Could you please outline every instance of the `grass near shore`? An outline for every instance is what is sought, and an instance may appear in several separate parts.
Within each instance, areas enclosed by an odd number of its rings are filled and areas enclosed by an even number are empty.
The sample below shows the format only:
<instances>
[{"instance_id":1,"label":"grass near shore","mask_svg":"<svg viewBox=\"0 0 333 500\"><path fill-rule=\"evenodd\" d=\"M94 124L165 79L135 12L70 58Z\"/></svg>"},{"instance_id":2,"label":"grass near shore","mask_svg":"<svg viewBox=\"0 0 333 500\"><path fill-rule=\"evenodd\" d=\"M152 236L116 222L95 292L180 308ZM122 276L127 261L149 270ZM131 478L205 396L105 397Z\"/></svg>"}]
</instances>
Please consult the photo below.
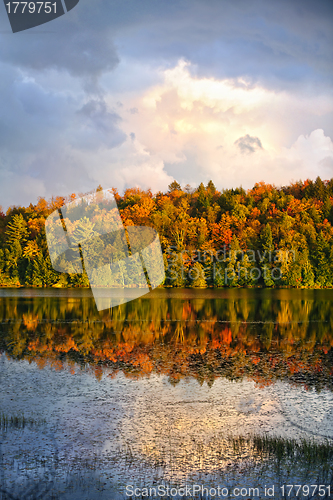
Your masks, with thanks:
<instances>
[{"instance_id":1,"label":"grass near shore","mask_svg":"<svg viewBox=\"0 0 333 500\"><path fill-rule=\"evenodd\" d=\"M4 413L0 413L0 430L6 430L11 428L14 429L23 429L26 427L35 427L46 424L46 419L36 419L29 417L24 416L24 414L12 415L8 415Z\"/></svg>"},{"instance_id":2,"label":"grass near shore","mask_svg":"<svg viewBox=\"0 0 333 500\"><path fill-rule=\"evenodd\" d=\"M56 455L46 459L35 457L35 463L32 468L32 460L28 468L22 461L20 466L21 470L30 470L31 478L23 489L23 482L19 481L14 489L0 488L0 500L42 499L48 500L76 498L79 490L85 498L104 500L112 490L112 498L119 499L124 497L125 478L130 473L131 481L142 488L150 487L157 484L176 485L206 484L213 486L219 484L228 484L230 489L240 484L245 487L256 485L262 490L264 484L290 484L284 481L316 479L321 485L329 485L333 488L333 440L295 439L258 434L250 436L215 436L214 440L207 441L204 445L199 439L194 445L192 452L201 456L196 468L190 472L188 462L184 461L185 468L181 478L177 473L177 449L159 450L159 457L134 451L129 442L107 457L97 456L93 459L79 457L71 464L65 462ZM21 415L8 416L0 414L0 428L5 429L23 429L27 426L36 426L46 422L40 420L29 419ZM30 496L26 495L28 483L31 488ZM224 464L228 454L228 466ZM120 478L118 470L123 470ZM22 485L20 491L18 483Z\"/></svg>"}]
</instances>

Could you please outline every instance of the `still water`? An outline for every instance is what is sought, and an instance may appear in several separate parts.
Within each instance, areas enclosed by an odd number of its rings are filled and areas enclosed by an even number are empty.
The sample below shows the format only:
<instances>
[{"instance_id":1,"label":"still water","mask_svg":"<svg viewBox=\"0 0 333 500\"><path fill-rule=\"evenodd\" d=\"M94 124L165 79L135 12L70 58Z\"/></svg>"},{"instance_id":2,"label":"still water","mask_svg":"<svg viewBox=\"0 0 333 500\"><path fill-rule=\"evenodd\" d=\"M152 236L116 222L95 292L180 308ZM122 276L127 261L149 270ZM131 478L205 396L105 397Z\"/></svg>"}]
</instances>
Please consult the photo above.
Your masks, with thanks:
<instances>
[{"instance_id":1,"label":"still water","mask_svg":"<svg viewBox=\"0 0 333 500\"><path fill-rule=\"evenodd\" d=\"M254 290L234 289L222 290L158 289L150 294L107 311L97 312L90 290L34 289L1 289L0 294L0 411L2 415L0 476L2 489L17 495L31 487L32 482L45 490L44 497L51 495L61 498L137 498L148 498L143 488L156 485L200 485L225 487L226 497L237 498L233 488L260 488L240 497L264 498L265 485L275 486L274 497L282 497L284 483L329 485L332 471L330 459L320 463L295 461L296 453L283 462L272 453L260 453L253 445L256 436L306 442L316 447L329 443L333 437L333 337L332 290ZM218 498L217 494L201 491L196 497Z\"/></svg>"}]
</instances>

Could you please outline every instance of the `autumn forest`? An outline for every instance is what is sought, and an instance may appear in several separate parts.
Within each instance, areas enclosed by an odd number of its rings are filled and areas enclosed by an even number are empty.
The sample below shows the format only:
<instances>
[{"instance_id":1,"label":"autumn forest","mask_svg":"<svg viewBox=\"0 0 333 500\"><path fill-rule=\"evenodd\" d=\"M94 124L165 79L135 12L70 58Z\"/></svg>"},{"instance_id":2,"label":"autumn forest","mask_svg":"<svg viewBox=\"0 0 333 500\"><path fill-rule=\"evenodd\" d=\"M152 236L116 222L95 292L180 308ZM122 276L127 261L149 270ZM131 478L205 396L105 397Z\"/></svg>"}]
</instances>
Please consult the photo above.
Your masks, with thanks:
<instances>
[{"instance_id":1,"label":"autumn forest","mask_svg":"<svg viewBox=\"0 0 333 500\"><path fill-rule=\"evenodd\" d=\"M176 181L170 183L167 193L146 191L136 188L127 189L122 196L112 188L124 226L151 226L158 232L163 251L166 275L164 286L201 288L206 287L273 287L322 288L333 287L333 179L324 181L317 177L316 181L306 180L279 187L261 182L248 191L242 188L218 190L211 180L206 186L202 183L195 190L188 185L182 188ZM89 282L86 274L62 274L53 270L47 248L45 233L45 221L50 212L83 195L74 193L68 198L56 197L48 201L40 197L37 204L26 207L12 206L4 214L0 209L0 287L28 286L39 287L89 287Z\"/></svg>"}]
</instances>

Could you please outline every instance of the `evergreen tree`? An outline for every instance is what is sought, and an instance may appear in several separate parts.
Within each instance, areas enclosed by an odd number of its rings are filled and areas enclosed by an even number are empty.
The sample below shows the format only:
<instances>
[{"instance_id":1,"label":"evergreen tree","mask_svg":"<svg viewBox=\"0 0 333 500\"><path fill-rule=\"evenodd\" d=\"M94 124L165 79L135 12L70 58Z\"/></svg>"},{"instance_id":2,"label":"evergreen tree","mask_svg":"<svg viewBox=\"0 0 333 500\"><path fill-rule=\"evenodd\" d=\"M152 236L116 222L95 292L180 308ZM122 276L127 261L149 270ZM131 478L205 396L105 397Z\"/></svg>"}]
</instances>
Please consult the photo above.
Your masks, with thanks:
<instances>
[{"instance_id":1,"label":"evergreen tree","mask_svg":"<svg viewBox=\"0 0 333 500\"><path fill-rule=\"evenodd\" d=\"M199 262L195 262L193 266L189 269L188 273L189 281L189 285L193 288L203 288L207 287L205 278L204 269L201 263Z\"/></svg>"},{"instance_id":2,"label":"evergreen tree","mask_svg":"<svg viewBox=\"0 0 333 500\"><path fill-rule=\"evenodd\" d=\"M178 287L185 287L187 279L186 278L187 273L185 268L182 254L173 253L172 257L166 259L167 263L166 268L166 280L165 282L167 286Z\"/></svg>"},{"instance_id":3,"label":"evergreen tree","mask_svg":"<svg viewBox=\"0 0 333 500\"><path fill-rule=\"evenodd\" d=\"M225 262L221 262L215 261L212 264L212 279L213 283L212 283L214 287L222 287L226 286L226 269L227 267Z\"/></svg>"},{"instance_id":4,"label":"evergreen tree","mask_svg":"<svg viewBox=\"0 0 333 500\"><path fill-rule=\"evenodd\" d=\"M175 180L171 183L170 183L168 187L169 193L171 193L175 191L181 191L181 185Z\"/></svg>"},{"instance_id":5,"label":"evergreen tree","mask_svg":"<svg viewBox=\"0 0 333 500\"><path fill-rule=\"evenodd\" d=\"M188 268L194 273L199 267L196 262L203 266L205 286L252 286L258 284L264 286L333 287L333 179L323 182L319 177L314 181L298 182L278 189L261 181L246 193L243 188L229 189L218 192L213 182L209 181L206 187L202 182L196 190L188 189L183 191L177 181L171 182L168 193L153 193L135 188L126 190L123 196L114 191L120 214L126 226L151 226L158 232L160 241L165 254L166 279L165 284L169 286L192 286L196 279L188 277ZM89 286L88 276L81 272L81 257L71 249L59 257L69 275L54 272L49 258L44 226L46 216L67 201L57 197L48 202L41 197L35 206L10 208L5 216L0 210L0 281L4 286L24 284L38 286ZM88 268L114 264L127 256L127 244L122 231L115 231L96 238L98 232L103 233L113 216L107 214L98 198L100 190L98 186L95 202L74 204L67 212L66 224L74 243L80 244ZM121 270L119 266L118 281L132 283L137 270L129 266ZM194 251L201 252L205 251L214 256L210 262L204 262L190 256ZM167 253L171 245L175 245L176 252L172 255ZM67 202L76 199L74 193ZM257 268L262 275L259 280Z\"/></svg>"},{"instance_id":6,"label":"evergreen tree","mask_svg":"<svg viewBox=\"0 0 333 500\"><path fill-rule=\"evenodd\" d=\"M17 239L12 242L10 247L5 250L6 269L11 277L15 280L19 281L19 268L18 264L22 256L22 249L18 239Z\"/></svg>"},{"instance_id":7,"label":"evergreen tree","mask_svg":"<svg viewBox=\"0 0 333 500\"><path fill-rule=\"evenodd\" d=\"M49 270L47 267L46 262L42 254L40 254L33 260L32 269L32 285L37 287L42 286L50 286L51 284L49 280L50 274Z\"/></svg>"},{"instance_id":8,"label":"evergreen tree","mask_svg":"<svg viewBox=\"0 0 333 500\"><path fill-rule=\"evenodd\" d=\"M332 286L332 280L331 271L328 258L330 254L330 246L322 230L318 235L315 250L315 265L316 273L315 271L316 279L316 284L320 286Z\"/></svg>"},{"instance_id":9,"label":"evergreen tree","mask_svg":"<svg viewBox=\"0 0 333 500\"><path fill-rule=\"evenodd\" d=\"M10 245L17 241L21 244L27 241L29 234L27 229L27 225L24 219L22 214L15 214L7 225L6 233L6 240Z\"/></svg>"},{"instance_id":10,"label":"evergreen tree","mask_svg":"<svg viewBox=\"0 0 333 500\"><path fill-rule=\"evenodd\" d=\"M309 259L308 250L304 251L300 256L300 260L302 264L302 285L305 287L313 288L315 284L315 274L314 274L312 265Z\"/></svg>"},{"instance_id":11,"label":"evergreen tree","mask_svg":"<svg viewBox=\"0 0 333 500\"><path fill-rule=\"evenodd\" d=\"M238 281L240 274L241 261L244 254L243 253L240 248L239 242L237 236L233 235L229 250L228 258L226 259L225 280L225 284L229 286L233 287L238 285Z\"/></svg>"},{"instance_id":12,"label":"evergreen tree","mask_svg":"<svg viewBox=\"0 0 333 500\"><path fill-rule=\"evenodd\" d=\"M212 180L210 180L207 185L207 191L209 191L213 196L216 192L216 188Z\"/></svg>"},{"instance_id":13,"label":"evergreen tree","mask_svg":"<svg viewBox=\"0 0 333 500\"><path fill-rule=\"evenodd\" d=\"M2 273L5 267L5 260L4 251L1 247L0 250L0 273Z\"/></svg>"},{"instance_id":14,"label":"evergreen tree","mask_svg":"<svg viewBox=\"0 0 333 500\"><path fill-rule=\"evenodd\" d=\"M258 285L261 274L260 269L251 262L248 255L245 252L242 259L238 264L238 286L251 286Z\"/></svg>"},{"instance_id":15,"label":"evergreen tree","mask_svg":"<svg viewBox=\"0 0 333 500\"><path fill-rule=\"evenodd\" d=\"M275 270L276 266L274 251L273 237L272 232L271 226L268 222L264 227L260 235L260 239L259 243L261 251L258 253L260 260L261 276L265 286L270 287L276 284L275 280L277 276L275 276L276 272Z\"/></svg>"},{"instance_id":16,"label":"evergreen tree","mask_svg":"<svg viewBox=\"0 0 333 500\"><path fill-rule=\"evenodd\" d=\"M323 201L326 193L326 188L324 183L319 176L316 179L316 180L313 187L313 196L317 199Z\"/></svg>"}]
</instances>

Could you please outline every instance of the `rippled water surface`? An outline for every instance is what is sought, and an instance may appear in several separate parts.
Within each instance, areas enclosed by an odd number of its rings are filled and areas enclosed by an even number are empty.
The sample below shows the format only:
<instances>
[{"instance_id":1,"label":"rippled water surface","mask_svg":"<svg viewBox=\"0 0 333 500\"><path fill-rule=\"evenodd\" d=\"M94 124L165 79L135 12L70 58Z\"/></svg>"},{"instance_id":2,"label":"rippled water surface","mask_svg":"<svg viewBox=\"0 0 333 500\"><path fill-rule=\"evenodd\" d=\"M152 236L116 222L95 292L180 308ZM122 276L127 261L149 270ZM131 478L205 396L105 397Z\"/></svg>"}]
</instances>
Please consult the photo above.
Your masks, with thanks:
<instances>
[{"instance_id":1,"label":"rippled water surface","mask_svg":"<svg viewBox=\"0 0 333 500\"><path fill-rule=\"evenodd\" d=\"M286 481L320 481L327 486L331 480L331 463L286 461L253 448L253 436L280 437L291 442L306 442L313 446L330 443L333 436L332 350L333 342L332 290L156 290L151 294L108 311L97 313L90 290L1 290L0 294L0 410L3 420L1 430L1 483L4 490L17 494L35 481L61 498L126 498L126 485L135 485L139 488L156 484L183 484L228 485L231 498L234 486L264 488L264 484L275 484L274 496L281 496L280 486Z\"/></svg>"}]
</instances>

